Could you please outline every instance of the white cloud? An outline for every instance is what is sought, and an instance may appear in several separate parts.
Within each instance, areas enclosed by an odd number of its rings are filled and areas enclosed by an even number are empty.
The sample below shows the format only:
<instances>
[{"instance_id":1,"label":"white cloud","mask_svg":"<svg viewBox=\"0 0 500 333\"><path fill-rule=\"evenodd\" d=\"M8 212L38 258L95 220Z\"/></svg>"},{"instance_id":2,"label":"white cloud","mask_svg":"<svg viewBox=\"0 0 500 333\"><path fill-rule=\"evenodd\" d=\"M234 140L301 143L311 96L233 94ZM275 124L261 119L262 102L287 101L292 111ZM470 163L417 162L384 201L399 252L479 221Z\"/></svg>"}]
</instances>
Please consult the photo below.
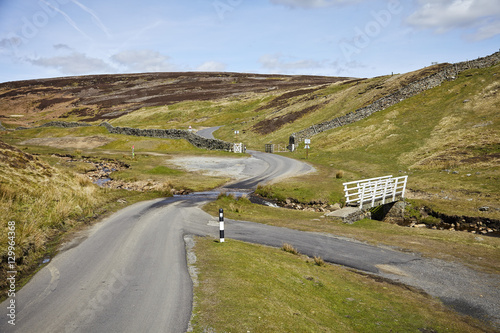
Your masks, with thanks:
<instances>
[{"instance_id":1,"label":"white cloud","mask_svg":"<svg viewBox=\"0 0 500 333\"><path fill-rule=\"evenodd\" d=\"M268 54L260 57L259 62L261 63L262 67L273 72L280 73L292 73L298 70L309 69L307 70L321 68L325 65L323 63L315 60L307 59L297 60L288 58L287 60L283 55L279 54Z\"/></svg>"},{"instance_id":2,"label":"white cloud","mask_svg":"<svg viewBox=\"0 0 500 333\"><path fill-rule=\"evenodd\" d=\"M1 39L0 42L0 54L15 54L17 50L18 46L22 45L22 39L14 35L13 36Z\"/></svg>"},{"instance_id":3,"label":"white cloud","mask_svg":"<svg viewBox=\"0 0 500 333\"><path fill-rule=\"evenodd\" d=\"M431 29L438 33L444 33L453 29L473 29L474 33L468 35L471 39L478 40L492 37L500 33L500 6L497 0L418 0L418 4L419 8L407 18L407 23L418 28Z\"/></svg>"},{"instance_id":4,"label":"white cloud","mask_svg":"<svg viewBox=\"0 0 500 333\"><path fill-rule=\"evenodd\" d=\"M483 26L479 27L475 33L467 36L468 37L473 40L482 40L490 38L500 34L500 19L499 19L492 22L484 24Z\"/></svg>"},{"instance_id":5,"label":"white cloud","mask_svg":"<svg viewBox=\"0 0 500 333\"><path fill-rule=\"evenodd\" d=\"M346 4L357 3L362 0L269 0L274 4L287 6L293 8L318 8L332 6L342 4Z\"/></svg>"},{"instance_id":6,"label":"white cloud","mask_svg":"<svg viewBox=\"0 0 500 333\"><path fill-rule=\"evenodd\" d=\"M54 49L59 50L73 50L68 45L60 43L61 44L57 44L53 45Z\"/></svg>"},{"instance_id":7,"label":"white cloud","mask_svg":"<svg viewBox=\"0 0 500 333\"><path fill-rule=\"evenodd\" d=\"M216 72L220 72L225 70L226 69L226 65L224 63L213 61L208 61L206 62L205 62L196 69L197 71Z\"/></svg>"},{"instance_id":8,"label":"white cloud","mask_svg":"<svg viewBox=\"0 0 500 333\"><path fill-rule=\"evenodd\" d=\"M128 51L123 51L112 56L111 59L125 67L127 72L154 72L173 71L177 70L177 66L171 63L169 57L156 51L148 50L126 50Z\"/></svg>"},{"instance_id":9,"label":"white cloud","mask_svg":"<svg viewBox=\"0 0 500 333\"><path fill-rule=\"evenodd\" d=\"M89 57L83 53L75 52L70 53L72 54L61 56L49 57L45 58L43 57L35 59L27 59L28 62L38 66L50 68L54 68L65 74L75 75L95 73L107 73L114 72L117 70L101 59Z\"/></svg>"}]
</instances>

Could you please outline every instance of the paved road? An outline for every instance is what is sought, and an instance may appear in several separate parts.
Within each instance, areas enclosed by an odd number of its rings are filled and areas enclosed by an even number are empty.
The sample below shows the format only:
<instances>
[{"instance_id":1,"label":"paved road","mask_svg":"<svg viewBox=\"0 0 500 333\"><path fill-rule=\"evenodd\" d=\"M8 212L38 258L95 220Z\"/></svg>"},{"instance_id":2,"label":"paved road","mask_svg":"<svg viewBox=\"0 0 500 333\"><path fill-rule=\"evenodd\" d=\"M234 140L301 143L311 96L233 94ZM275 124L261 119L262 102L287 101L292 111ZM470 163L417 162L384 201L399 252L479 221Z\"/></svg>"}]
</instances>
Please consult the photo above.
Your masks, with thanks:
<instances>
[{"instance_id":1,"label":"paved road","mask_svg":"<svg viewBox=\"0 0 500 333\"><path fill-rule=\"evenodd\" d=\"M244 180L235 182L225 186L228 189L252 189L256 188L258 184L270 183L283 178L299 175L315 171L313 167L305 163L297 163L296 161L277 155L248 150L251 155L264 163L248 163L247 168L241 173L246 174L254 175ZM214 138L213 133L223 126L218 126L199 130L196 134L205 138Z\"/></svg>"},{"instance_id":2,"label":"paved road","mask_svg":"<svg viewBox=\"0 0 500 333\"><path fill-rule=\"evenodd\" d=\"M196 134L202 137L210 139L214 139L213 133L217 130L223 126L218 126L216 127L212 127L197 131Z\"/></svg>"},{"instance_id":3,"label":"paved road","mask_svg":"<svg viewBox=\"0 0 500 333\"><path fill-rule=\"evenodd\" d=\"M192 283L188 272L184 239L185 235L211 235L216 237L218 233L217 219L202 211L199 207L216 197L217 193L200 194L141 202L126 208L97 224L69 244L16 295L16 327L8 326L5 314L0 322L0 332L183 332L187 329L192 307ZM226 220L226 234L229 238L280 247L284 241L293 244L302 254L319 255L327 261L366 271L417 286L442 299L459 310L500 323L498 277L476 273L461 266L437 260L424 259L417 255L374 246L330 235L311 233L241 221ZM272 155L255 153L255 158L270 158L268 167L250 180L231 185L239 188L253 186L259 181L267 181L286 172L290 173L303 169L299 162L288 160L283 165ZM7 303L3 302L1 308L6 309Z\"/></svg>"}]
</instances>

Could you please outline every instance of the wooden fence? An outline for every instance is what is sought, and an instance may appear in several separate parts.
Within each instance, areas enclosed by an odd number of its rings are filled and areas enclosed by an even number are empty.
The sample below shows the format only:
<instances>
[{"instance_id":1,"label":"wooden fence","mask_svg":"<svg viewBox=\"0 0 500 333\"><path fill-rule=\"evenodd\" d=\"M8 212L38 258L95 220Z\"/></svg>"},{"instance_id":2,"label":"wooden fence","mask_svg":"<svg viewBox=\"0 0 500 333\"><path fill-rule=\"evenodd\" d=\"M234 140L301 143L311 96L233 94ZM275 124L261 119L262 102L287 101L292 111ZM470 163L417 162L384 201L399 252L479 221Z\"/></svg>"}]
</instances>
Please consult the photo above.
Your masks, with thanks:
<instances>
[{"instance_id":1,"label":"wooden fence","mask_svg":"<svg viewBox=\"0 0 500 333\"><path fill-rule=\"evenodd\" d=\"M351 206L358 206L360 209L367 205L371 207L395 201L404 198L408 176L396 177L388 176L366 179L344 183L343 182L346 201L346 205Z\"/></svg>"}]
</instances>

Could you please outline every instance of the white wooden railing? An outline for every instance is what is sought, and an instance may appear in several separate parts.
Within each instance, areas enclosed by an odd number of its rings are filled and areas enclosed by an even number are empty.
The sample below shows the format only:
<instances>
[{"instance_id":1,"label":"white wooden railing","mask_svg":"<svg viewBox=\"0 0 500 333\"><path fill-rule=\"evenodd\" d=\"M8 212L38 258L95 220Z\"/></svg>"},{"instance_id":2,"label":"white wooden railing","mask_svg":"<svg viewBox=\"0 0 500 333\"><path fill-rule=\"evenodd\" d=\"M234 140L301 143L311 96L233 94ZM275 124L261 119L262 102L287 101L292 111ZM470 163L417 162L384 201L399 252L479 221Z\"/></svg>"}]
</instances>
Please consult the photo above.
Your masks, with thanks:
<instances>
[{"instance_id":1,"label":"white wooden railing","mask_svg":"<svg viewBox=\"0 0 500 333\"><path fill-rule=\"evenodd\" d=\"M389 176L367 179L343 183L346 200L346 205L362 207L367 205L374 206L395 201L400 198L404 198L407 181L408 176L396 177L395 178L390 175Z\"/></svg>"},{"instance_id":2,"label":"white wooden railing","mask_svg":"<svg viewBox=\"0 0 500 333\"><path fill-rule=\"evenodd\" d=\"M233 148L233 152L236 153L243 153L243 143L234 143Z\"/></svg>"}]
</instances>

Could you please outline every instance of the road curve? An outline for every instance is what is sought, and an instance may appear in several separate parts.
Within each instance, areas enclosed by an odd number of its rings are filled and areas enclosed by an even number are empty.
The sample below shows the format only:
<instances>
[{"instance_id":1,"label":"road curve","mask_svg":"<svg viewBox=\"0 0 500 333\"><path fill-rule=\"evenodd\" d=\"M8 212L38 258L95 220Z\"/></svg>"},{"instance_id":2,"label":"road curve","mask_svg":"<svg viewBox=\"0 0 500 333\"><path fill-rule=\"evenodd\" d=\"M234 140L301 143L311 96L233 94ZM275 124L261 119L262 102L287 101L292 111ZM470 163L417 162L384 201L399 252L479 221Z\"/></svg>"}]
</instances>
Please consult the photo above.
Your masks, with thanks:
<instances>
[{"instance_id":1,"label":"road curve","mask_svg":"<svg viewBox=\"0 0 500 333\"><path fill-rule=\"evenodd\" d=\"M305 163L282 156L254 151L246 151L249 153L255 158L264 162L266 168L261 170L259 174L255 176L223 186L228 189L255 189L260 184L267 184L285 178L304 174L316 171L313 167Z\"/></svg>"},{"instance_id":2,"label":"road curve","mask_svg":"<svg viewBox=\"0 0 500 333\"><path fill-rule=\"evenodd\" d=\"M207 202L216 198L218 193L214 192L137 203L118 212L94 226L80 236L77 242L66 244L61 252L16 294L16 326L8 325L5 314L0 322L0 332L185 332L188 327L192 306L192 282L188 272L184 239L185 235L218 236L218 220L199 208ZM500 298L497 276L480 274L459 265L423 258L416 254L405 253L382 247L377 247L331 235L312 233L242 221L226 220L226 234L229 238L279 247L284 242L292 244L303 254L321 256L326 261L354 268L403 282L421 288L459 310L494 323L500 323L498 307ZM302 166L281 156L252 152L254 157L264 160L269 166L247 180L229 185L235 188L247 189L284 175L291 175L302 170ZM0 305L3 310L8 306L8 300ZM471 281L481 281L481 284L470 285Z\"/></svg>"},{"instance_id":3,"label":"road curve","mask_svg":"<svg viewBox=\"0 0 500 333\"><path fill-rule=\"evenodd\" d=\"M191 315L192 299L192 283L188 272L183 236L188 235L210 236L217 237L218 231L217 219L201 210L200 206L216 197L217 193L153 200L136 204L124 209L93 227L80 244L60 253L29 282L16 296L17 314L15 329L7 324L5 320L0 323L0 332L185 332ZM500 322L498 307L500 294L497 287L499 277L475 272L459 265L437 260L425 259L416 254L399 252L388 248L371 246L363 243L330 235L306 232L249 222L226 219L226 237L239 240L279 247L285 242L290 243L302 253L311 256L321 256L325 261L342 265L389 278L423 289L458 310L492 322ZM2 308L6 309L7 303L2 303Z\"/></svg>"},{"instance_id":4,"label":"road curve","mask_svg":"<svg viewBox=\"0 0 500 333\"><path fill-rule=\"evenodd\" d=\"M215 139L213 135L213 133L217 130L223 126L218 126L216 127L207 128L197 131L196 134L202 137L209 139Z\"/></svg>"},{"instance_id":5,"label":"road curve","mask_svg":"<svg viewBox=\"0 0 500 333\"><path fill-rule=\"evenodd\" d=\"M279 180L287 177L291 177L304 174L315 171L313 167L308 164L292 159L277 155L248 150L247 153L249 153L255 158L263 162L264 162L265 168L260 167L260 168L254 170L247 169L243 172L246 174L254 174L254 176L223 186L227 189L239 189L244 190L255 189L260 184L265 184ZM213 133L223 126L218 126L199 130L196 134L203 137L212 139L214 138ZM257 167L254 165L248 165L248 168Z\"/></svg>"}]
</instances>

